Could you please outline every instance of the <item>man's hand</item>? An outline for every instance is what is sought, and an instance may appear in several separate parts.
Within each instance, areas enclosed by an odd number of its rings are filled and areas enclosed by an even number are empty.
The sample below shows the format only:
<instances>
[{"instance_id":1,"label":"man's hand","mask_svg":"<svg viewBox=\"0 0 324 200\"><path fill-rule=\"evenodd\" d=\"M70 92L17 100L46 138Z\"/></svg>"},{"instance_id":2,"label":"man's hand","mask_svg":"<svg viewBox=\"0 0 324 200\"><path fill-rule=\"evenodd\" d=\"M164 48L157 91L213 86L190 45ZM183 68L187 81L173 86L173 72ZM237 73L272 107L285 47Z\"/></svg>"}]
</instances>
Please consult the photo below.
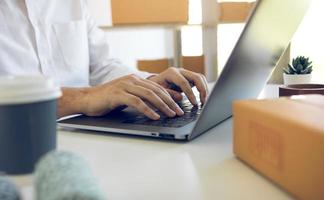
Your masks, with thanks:
<instances>
[{"instance_id":1,"label":"man's hand","mask_svg":"<svg viewBox=\"0 0 324 200\"><path fill-rule=\"evenodd\" d=\"M148 103L162 112L169 117L173 117L177 115L183 115L183 112L180 108L175 102L166 90L160 85L152 81L145 79L140 78L135 75L128 75L105 84L97 87L89 88L85 96L86 108L83 113L84 114L90 116L100 116L105 114L113 110L122 106L129 106L134 108L148 117L155 120L159 119L160 117L148 104Z\"/></svg>"},{"instance_id":2,"label":"man's hand","mask_svg":"<svg viewBox=\"0 0 324 200\"><path fill-rule=\"evenodd\" d=\"M150 80L157 83L165 88L170 94L173 98L174 100L178 101L182 99L182 96L180 92L172 89L173 84L174 84L180 88L185 94L193 105L197 105L197 101L191 87L190 82L192 82L197 88L200 94L200 99L202 103L205 103L206 101L207 96L208 92L207 83L205 76L194 72L179 68L169 68L160 74L150 77L149 80Z\"/></svg>"}]
</instances>

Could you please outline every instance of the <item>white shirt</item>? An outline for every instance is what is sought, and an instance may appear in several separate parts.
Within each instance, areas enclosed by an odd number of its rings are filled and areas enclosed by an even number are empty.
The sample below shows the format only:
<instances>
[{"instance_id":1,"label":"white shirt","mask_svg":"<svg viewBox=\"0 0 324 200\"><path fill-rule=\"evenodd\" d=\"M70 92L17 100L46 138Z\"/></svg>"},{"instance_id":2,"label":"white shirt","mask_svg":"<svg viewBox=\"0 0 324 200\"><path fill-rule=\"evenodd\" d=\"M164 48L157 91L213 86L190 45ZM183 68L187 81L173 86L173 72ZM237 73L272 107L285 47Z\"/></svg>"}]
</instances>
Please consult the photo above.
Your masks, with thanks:
<instances>
[{"instance_id":1,"label":"white shirt","mask_svg":"<svg viewBox=\"0 0 324 200\"><path fill-rule=\"evenodd\" d=\"M41 74L55 78L63 87L80 87L92 85L97 85L131 73L135 73L144 78L150 74L133 70L123 65L117 60L109 57L109 47L106 36L102 30L98 29L93 19L88 12L86 4L83 0L0 0L0 76L7 75L18 75Z\"/></svg>"}]
</instances>

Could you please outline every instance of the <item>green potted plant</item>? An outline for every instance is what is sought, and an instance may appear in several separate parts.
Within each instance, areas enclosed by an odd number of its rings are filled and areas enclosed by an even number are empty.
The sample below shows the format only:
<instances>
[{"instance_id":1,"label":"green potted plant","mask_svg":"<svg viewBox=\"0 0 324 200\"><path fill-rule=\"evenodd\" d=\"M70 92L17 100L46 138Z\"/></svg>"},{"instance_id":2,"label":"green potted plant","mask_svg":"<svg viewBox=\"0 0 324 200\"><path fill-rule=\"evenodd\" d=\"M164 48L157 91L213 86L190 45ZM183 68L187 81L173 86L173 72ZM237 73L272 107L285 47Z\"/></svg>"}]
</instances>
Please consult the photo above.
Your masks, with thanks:
<instances>
[{"instance_id":1,"label":"green potted plant","mask_svg":"<svg viewBox=\"0 0 324 200\"><path fill-rule=\"evenodd\" d=\"M307 57L302 56L298 56L292 60L292 63L287 65L287 67L283 69L284 73L283 75L284 77L284 84L286 85L301 84L305 84L310 83L312 78L311 74L313 70L312 61Z\"/></svg>"}]
</instances>

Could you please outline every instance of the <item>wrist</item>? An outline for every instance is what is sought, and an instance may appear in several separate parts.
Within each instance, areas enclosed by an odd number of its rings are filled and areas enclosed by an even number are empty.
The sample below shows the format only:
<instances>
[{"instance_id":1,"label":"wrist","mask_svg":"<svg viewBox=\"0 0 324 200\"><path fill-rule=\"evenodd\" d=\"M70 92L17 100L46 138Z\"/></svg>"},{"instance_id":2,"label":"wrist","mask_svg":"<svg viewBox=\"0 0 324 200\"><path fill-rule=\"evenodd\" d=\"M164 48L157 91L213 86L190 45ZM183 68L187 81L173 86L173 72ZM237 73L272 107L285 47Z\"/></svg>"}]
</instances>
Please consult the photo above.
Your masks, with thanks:
<instances>
[{"instance_id":1,"label":"wrist","mask_svg":"<svg viewBox=\"0 0 324 200\"><path fill-rule=\"evenodd\" d=\"M87 115L90 112L91 108L91 97L93 93L94 87L87 87L85 88L80 88L78 92L78 98L77 102L78 102L76 106L77 112L81 113L79 114L83 114Z\"/></svg>"},{"instance_id":2,"label":"wrist","mask_svg":"<svg viewBox=\"0 0 324 200\"><path fill-rule=\"evenodd\" d=\"M61 88L63 94L61 98L59 99L58 104L58 118L76 114L83 114L86 103L86 96L85 94L87 90L83 88Z\"/></svg>"}]
</instances>

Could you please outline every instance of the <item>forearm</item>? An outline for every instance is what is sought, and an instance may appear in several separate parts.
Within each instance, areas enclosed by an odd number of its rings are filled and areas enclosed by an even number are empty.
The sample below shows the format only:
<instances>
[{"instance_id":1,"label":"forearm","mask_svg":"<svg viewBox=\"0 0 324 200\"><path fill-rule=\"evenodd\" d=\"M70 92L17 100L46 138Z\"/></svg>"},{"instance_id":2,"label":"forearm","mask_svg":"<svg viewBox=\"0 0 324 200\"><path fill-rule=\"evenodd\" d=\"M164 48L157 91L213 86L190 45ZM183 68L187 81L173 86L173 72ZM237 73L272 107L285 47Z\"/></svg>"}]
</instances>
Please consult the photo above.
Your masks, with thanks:
<instances>
[{"instance_id":1,"label":"forearm","mask_svg":"<svg viewBox=\"0 0 324 200\"><path fill-rule=\"evenodd\" d=\"M87 105L86 104L86 100L85 100L88 89L86 88L61 88L63 94L61 98L59 99L58 104L58 110L57 117L59 118L70 115L77 114L83 114L85 111Z\"/></svg>"}]
</instances>

